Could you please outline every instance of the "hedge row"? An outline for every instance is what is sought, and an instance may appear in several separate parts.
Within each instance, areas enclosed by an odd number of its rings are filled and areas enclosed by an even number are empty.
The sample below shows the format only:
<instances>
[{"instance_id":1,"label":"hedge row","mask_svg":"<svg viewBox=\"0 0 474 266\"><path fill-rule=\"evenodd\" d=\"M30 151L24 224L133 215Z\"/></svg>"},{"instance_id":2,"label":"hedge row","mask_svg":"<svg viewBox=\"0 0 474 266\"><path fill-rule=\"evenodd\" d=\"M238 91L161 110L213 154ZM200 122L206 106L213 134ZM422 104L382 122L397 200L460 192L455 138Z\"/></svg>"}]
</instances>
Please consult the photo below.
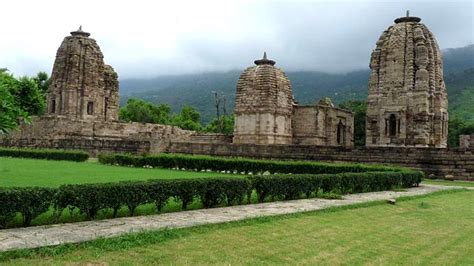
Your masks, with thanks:
<instances>
[{"instance_id":1,"label":"hedge row","mask_svg":"<svg viewBox=\"0 0 474 266\"><path fill-rule=\"evenodd\" d=\"M335 192L339 194L359 193L366 192L388 190L401 187L405 188L419 185L423 177L423 173L418 171L402 171L398 172L378 172L356 173L323 174L315 175L269 175L249 176L248 178L257 193L258 201L262 202L267 199L282 199L289 200L304 197L308 198L316 196L319 191L326 192Z\"/></svg>"},{"instance_id":2,"label":"hedge row","mask_svg":"<svg viewBox=\"0 0 474 266\"><path fill-rule=\"evenodd\" d=\"M36 149L14 148L0 148L0 157L14 157L29 158L40 159L57 160L61 160L74 161L79 162L86 161L89 157L88 153L81 151L63 150L41 149Z\"/></svg>"},{"instance_id":3,"label":"hedge row","mask_svg":"<svg viewBox=\"0 0 474 266\"><path fill-rule=\"evenodd\" d=\"M44 212L52 206L59 213L66 208L76 208L90 219L94 218L99 211L105 209L112 209L114 217L119 209L124 206L128 207L129 214L133 215L138 205L153 203L159 212L172 197L182 202L182 210L195 200L199 200L205 208L223 205L242 204L246 198L249 203L251 194L255 190L259 201L286 199L292 199L317 196L319 192L328 192L349 193L385 190L397 187L408 187L418 185L421 181L423 173L414 171L402 171L400 172L381 172L305 175L267 175L251 176L244 178L207 178L141 181L93 184L64 185L58 188L9 188L0 189L0 228L6 226L20 212L23 217L23 226L28 226L34 217Z\"/></svg>"},{"instance_id":4,"label":"hedge row","mask_svg":"<svg viewBox=\"0 0 474 266\"><path fill-rule=\"evenodd\" d=\"M271 174L278 173L307 174L332 174L348 172L365 172L374 171L383 172L385 171L396 172L404 170L399 167L391 167L374 165L354 164L341 164L299 161L283 161L261 160L238 158L228 158L205 156L186 155L178 154L164 154L145 156L137 156L126 154L99 154L99 162L105 164L139 167L173 168L197 170L228 171L242 173L262 173L267 171Z\"/></svg>"}]
</instances>

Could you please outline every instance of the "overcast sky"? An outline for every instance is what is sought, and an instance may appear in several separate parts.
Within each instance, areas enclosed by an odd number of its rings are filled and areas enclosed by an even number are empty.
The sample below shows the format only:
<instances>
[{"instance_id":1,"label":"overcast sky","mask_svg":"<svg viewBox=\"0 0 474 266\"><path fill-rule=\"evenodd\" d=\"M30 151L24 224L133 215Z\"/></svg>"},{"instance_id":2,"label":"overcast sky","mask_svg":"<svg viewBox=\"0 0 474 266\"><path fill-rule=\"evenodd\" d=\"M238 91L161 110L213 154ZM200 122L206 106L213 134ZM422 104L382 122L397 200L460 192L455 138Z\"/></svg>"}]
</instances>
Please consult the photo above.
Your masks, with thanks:
<instances>
[{"instance_id":1,"label":"overcast sky","mask_svg":"<svg viewBox=\"0 0 474 266\"><path fill-rule=\"evenodd\" d=\"M261 57L264 50L284 70L315 70L329 72L343 72L367 68L371 51L380 34L408 9L413 16L419 16L435 35L441 48L459 47L474 43L474 0L452 1L423 0L333 1L223 1L206 1L202 0L186 1L144 1L138 0L118 1L94 0L64 1L10 0L1 2L0 23L1 27L0 48L0 67L6 67L16 75L32 75L39 71L51 72L56 51L64 37L80 25L96 39L105 57L105 61L116 69L120 78L149 77L166 74L177 74L242 69L253 64L253 60Z\"/></svg>"}]
</instances>

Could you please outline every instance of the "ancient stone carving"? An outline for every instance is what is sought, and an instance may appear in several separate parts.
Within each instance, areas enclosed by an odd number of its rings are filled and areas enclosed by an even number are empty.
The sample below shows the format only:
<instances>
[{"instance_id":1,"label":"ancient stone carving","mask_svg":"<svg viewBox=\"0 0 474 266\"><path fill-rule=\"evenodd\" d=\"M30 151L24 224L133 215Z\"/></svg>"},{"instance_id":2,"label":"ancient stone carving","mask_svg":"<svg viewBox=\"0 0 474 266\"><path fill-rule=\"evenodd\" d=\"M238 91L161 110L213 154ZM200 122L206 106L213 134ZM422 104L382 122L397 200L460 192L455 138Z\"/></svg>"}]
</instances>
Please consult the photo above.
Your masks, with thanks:
<instances>
[{"instance_id":1,"label":"ancient stone carving","mask_svg":"<svg viewBox=\"0 0 474 266\"><path fill-rule=\"evenodd\" d=\"M249 67L242 74L237 85L235 112L234 143L259 144L296 144L353 147L353 113L335 107L329 98L322 99L317 105L305 106L299 106L294 100L290 81L284 72L280 69L275 67L275 61L268 59L265 52L263 59L255 61L256 66Z\"/></svg>"},{"instance_id":2,"label":"ancient stone carving","mask_svg":"<svg viewBox=\"0 0 474 266\"><path fill-rule=\"evenodd\" d=\"M278 144L291 144L292 140L291 118L294 104L291 85L289 80L285 73L280 69L275 67L275 61L267 59L265 52L263 59L255 60L256 66L249 67L242 73L238 81L237 86L235 109L235 114L234 143Z\"/></svg>"},{"instance_id":3,"label":"ancient stone carving","mask_svg":"<svg viewBox=\"0 0 474 266\"><path fill-rule=\"evenodd\" d=\"M443 70L441 53L433 35L425 25L420 23L421 18L407 16L396 19L394 24L384 31L377 42L370 61L371 74L369 84L368 106L366 124L366 146L409 146L432 147L447 147L447 126L448 116L447 107L448 103L446 90L443 78Z\"/></svg>"},{"instance_id":4,"label":"ancient stone carving","mask_svg":"<svg viewBox=\"0 0 474 266\"><path fill-rule=\"evenodd\" d=\"M112 67L104 64L102 52L94 39L89 38L90 34L83 31L81 26L79 30L71 32L71 36L65 37L57 52L55 60L47 99L48 103L48 114L55 116L64 116L75 119L101 120L114 121L118 119L118 84L117 75Z\"/></svg>"}]
</instances>

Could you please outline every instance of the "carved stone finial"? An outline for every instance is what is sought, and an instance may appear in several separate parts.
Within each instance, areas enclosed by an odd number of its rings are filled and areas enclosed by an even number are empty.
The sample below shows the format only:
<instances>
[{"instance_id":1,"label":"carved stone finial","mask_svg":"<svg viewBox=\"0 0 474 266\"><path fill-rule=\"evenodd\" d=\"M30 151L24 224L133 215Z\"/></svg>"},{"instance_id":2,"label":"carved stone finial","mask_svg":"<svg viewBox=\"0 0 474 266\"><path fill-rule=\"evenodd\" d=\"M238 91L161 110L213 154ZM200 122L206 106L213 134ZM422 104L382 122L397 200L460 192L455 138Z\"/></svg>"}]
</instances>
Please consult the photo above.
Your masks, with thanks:
<instances>
[{"instance_id":1,"label":"carved stone finial","mask_svg":"<svg viewBox=\"0 0 474 266\"><path fill-rule=\"evenodd\" d=\"M264 51L263 58L259 60L256 60L253 62L257 65L273 65L271 66L275 65L276 62L272 60L269 60L267 57L266 51L265 53Z\"/></svg>"},{"instance_id":2,"label":"carved stone finial","mask_svg":"<svg viewBox=\"0 0 474 266\"><path fill-rule=\"evenodd\" d=\"M90 33L86 32L85 33L82 29L82 25L80 25L78 30L76 31L71 32L71 35L74 36L78 36L89 37L90 35Z\"/></svg>"},{"instance_id":3,"label":"carved stone finial","mask_svg":"<svg viewBox=\"0 0 474 266\"><path fill-rule=\"evenodd\" d=\"M398 23L407 22L420 22L421 20L421 18L417 17L411 17L410 14L409 10L406 11L406 16L404 17L400 17L394 20L394 22L398 24Z\"/></svg>"}]
</instances>

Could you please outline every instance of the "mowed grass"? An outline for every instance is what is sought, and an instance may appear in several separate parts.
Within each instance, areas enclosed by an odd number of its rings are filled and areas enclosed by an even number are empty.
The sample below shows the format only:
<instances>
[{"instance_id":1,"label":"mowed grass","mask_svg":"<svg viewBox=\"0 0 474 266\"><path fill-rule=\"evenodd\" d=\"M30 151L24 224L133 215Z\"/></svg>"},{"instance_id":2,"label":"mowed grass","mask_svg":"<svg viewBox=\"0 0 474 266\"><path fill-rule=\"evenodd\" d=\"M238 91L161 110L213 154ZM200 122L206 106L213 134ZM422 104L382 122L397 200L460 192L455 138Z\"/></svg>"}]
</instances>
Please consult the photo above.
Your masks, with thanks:
<instances>
[{"instance_id":1,"label":"mowed grass","mask_svg":"<svg viewBox=\"0 0 474 266\"><path fill-rule=\"evenodd\" d=\"M203 226L192 228L133 234L117 238L99 240L87 243L47 248L31 251L20 251L0 254L0 258L5 265L74 265L78 264L99 265L147 265L151 264L184 265L207 265L211 264L228 265L251 265L298 264L308 265L329 264L347 264L392 265L397 264L474 265L474 191L436 193L431 195L403 200L398 200L396 205L390 205L383 202L365 204L355 207L334 208L330 210L278 217L262 218L225 224Z\"/></svg>"},{"instance_id":2,"label":"mowed grass","mask_svg":"<svg viewBox=\"0 0 474 266\"><path fill-rule=\"evenodd\" d=\"M127 167L103 165L96 162L80 162L58 161L16 158L0 157L0 187L29 186L57 187L63 184L98 183L101 182L113 182L135 180L160 179L183 178L205 177L228 176L239 176L235 175L211 172L196 172L176 170L135 168Z\"/></svg>"},{"instance_id":3,"label":"mowed grass","mask_svg":"<svg viewBox=\"0 0 474 266\"><path fill-rule=\"evenodd\" d=\"M455 186L470 187L474 187L474 181L459 181L441 180L436 180L424 179L421 184L443 185L446 186Z\"/></svg>"}]
</instances>

